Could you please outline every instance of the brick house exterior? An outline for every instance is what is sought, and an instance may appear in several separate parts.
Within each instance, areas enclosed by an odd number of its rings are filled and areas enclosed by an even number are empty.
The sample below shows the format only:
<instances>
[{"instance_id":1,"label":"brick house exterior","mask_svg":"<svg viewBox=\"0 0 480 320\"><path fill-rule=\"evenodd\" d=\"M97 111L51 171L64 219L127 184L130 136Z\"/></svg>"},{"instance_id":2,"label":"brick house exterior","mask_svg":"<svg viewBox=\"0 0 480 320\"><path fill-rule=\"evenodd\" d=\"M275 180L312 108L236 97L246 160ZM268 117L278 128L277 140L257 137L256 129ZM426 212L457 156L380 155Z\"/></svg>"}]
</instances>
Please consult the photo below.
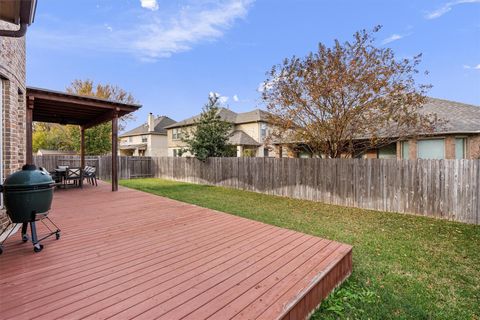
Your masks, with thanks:
<instances>
[{"instance_id":1,"label":"brick house exterior","mask_svg":"<svg viewBox=\"0 0 480 320\"><path fill-rule=\"evenodd\" d=\"M439 119L445 121L445 124L439 126L431 133L414 137L403 139L382 147L369 150L362 155L362 158L373 159L377 158L386 159L406 159L410 160L423 159L480 159L480 106L467 104L453 101L433 98L428 98L428 101L419 112L427 114L436 114ZM279 142L275 144L275 157L312 157L313 155L307 151L302 151L302 143L285 143ZM397 140L394 136L391 140ZM352 155L345 155L346 158Z\"/></svg>"},{"instance_id":2,"label":"brick house exterior","mask_svg":"<svg viewBox=\"0 0 480 320\"><path fill-rule=\"evenodd\" d=\"M1 85L0 92L2 92L1 98L2 114L2 179L17 170L24 164L25 160L26 144L25 145L26 133L26 101L25 97L26 93L26 56L25 37L18 38L0 37L0 77ZM8 219L3 208L0 212L0 231L8 223ZM10 24L6 22L0 21L0 29L9 29Z\"/></svg>"},{"instance_id":3,"label":"brick house exterior","mask_svg":"<svg viewBox=\"0 0 480 320\"><path fill-rule=\"evenodd\" d=\"M439 159L476 159L480 158L480 106L472 105L452 101L430 98L428 102L423 108L423 112L431 114L435 114L441 119L446 120L445 124L436 128L432 134L427 135L396 142L391 148L394 152L391 156L398 159L408 159L412 160L424 158ZM366 158L377 158L383 155L389 156L388 145L385 152L381 153L381 149L372 151L366 154Z\"/></svg>"}]
</instances>

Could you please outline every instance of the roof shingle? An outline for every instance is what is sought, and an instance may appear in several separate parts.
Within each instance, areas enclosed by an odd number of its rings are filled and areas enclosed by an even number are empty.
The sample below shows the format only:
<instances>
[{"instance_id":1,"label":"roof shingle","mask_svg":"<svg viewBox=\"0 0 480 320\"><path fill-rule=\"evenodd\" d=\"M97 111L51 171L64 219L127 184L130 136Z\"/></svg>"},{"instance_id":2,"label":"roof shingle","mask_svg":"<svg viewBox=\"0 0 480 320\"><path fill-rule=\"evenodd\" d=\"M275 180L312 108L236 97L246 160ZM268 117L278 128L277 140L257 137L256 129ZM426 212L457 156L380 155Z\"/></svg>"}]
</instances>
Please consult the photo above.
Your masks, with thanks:
<instances>
[{"instance_id":1,"label":"roof shingle","mask_svg":"<svg viewBox=\"0 0 480 320\"><path fill-rule=\"evenodd\" d=\"M229 143L232 145L236 145L255 146L259 146L260 144L254 139L243 131L241 130L235 130L232 134L229 139Z\"/></svg>"},{"instance_id":2,"label":"roof shingle","mask_svg":"<svg viewBox=\"0 0 480 320\"><path fill-rule=\"evenodd\" d=\"M166 116L161 116L154 119L154 133L159 134L164 134L164 136L167 132L166 127L167 127L177 122L174 121L174 120ZM153 133L148 131L148 127L148 123L147 123L142 124L142 125L122 134L120 137L132 136Z\"/></svg>"},{"instance_id":3,"label":"roof shingle","mask_svg":"<svg viewBox=\"0 0 480 320\"><path fill-rule=\"evenodd\" d=\"M420 112L424 114L436 114L439 119L447 120L447 122L444 126L437 128L436 133L480 133L480 106L478 106L440 99L434 98L429 98L427 103L423 107Z\"/></svg>"},{"instance_id":4,"label":"roof shingle","mask_svg":"<svg viewBox=\"0 0 480 320\"><path fill-rule=\"evenodd\" d=\"M218 113L221 119L229 123L238 124L263 121L266 122L268 117L268 112L258 109L253 110L248 112L240 113L233 112L229 109L221 107ZM200 113L198 115L191 117L176 123L172 125L167 126L166 129L170 129L175 128L186 126L194 124L196 120L200 119Z\"/></svg>"}]
</instances>

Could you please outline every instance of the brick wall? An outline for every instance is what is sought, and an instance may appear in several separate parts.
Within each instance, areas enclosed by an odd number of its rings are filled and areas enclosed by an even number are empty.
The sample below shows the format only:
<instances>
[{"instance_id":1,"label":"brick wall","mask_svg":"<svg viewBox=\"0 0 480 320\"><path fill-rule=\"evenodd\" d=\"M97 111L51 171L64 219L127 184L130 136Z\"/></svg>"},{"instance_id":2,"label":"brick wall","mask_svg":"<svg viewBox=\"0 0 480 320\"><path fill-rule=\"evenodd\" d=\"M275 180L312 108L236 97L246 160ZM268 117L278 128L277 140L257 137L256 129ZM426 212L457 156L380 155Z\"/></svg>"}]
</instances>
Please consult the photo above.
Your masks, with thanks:
<instances>
[{"instance_id":1,"label":"brick wall","mask_svg":"<svg viewBox=\"0 0 480 320\"><path fill-rule=\"evenodd\" d=\"M1 133L3 138L3 173L5 177L19 169L25 161L25 143L26 127L25 123L26 101L25 97L26 91L26 66L25 38L12 38L0 37L0 79L3 85L3 93L2 100L3 112L2 116L3 120L3 132ZM5 215L4 210L0 210L0 232L8 221L8 217ZM0 29L15 28L15 27L5 22L0 21Z\"/></svg>"},{"instance_id":2,"label":"brick wall","mask_svg":"<svg viewBox=\"0 0 480 320\"><path fill-rule=\"evenodd\" d=\"M467 140L467 158L472 159L480 159L480 135L473 135L475 136L470 136Z\"/></svg>"}]
</instances>

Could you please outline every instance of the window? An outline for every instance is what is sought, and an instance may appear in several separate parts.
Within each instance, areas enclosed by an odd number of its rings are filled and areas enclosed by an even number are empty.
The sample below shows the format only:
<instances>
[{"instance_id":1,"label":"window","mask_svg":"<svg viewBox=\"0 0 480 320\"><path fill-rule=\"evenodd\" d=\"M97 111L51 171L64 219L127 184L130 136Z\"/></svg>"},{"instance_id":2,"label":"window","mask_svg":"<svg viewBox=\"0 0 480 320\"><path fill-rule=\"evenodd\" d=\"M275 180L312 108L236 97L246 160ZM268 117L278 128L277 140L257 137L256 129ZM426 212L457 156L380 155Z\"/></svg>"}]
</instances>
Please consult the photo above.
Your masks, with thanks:
<instances>
[{"instance_id":1,"label":"window","mask_svg":"<svg viewBox=\"0 0 480 320\"><path fill-rule=\"evenodd\" d=\"M431 139L427 140L419 140L417 143L417 158L422 159L444 159L445 155L444 139Z\"/></svg>"},{"instance_id":2,"label":"window","mask_svg":"<svg viewBox=\"0 0 480 320\"><path fill-rule=\"evenodd\" d=\"M180 140L181 138L181 129L177 128L176 128L172 130L172 139L175 140Z\"/></svg>"},{"instance_id":3,"label":"window","mask_svg":"<svg viewBox=\"0 0 480 320\"><path fill-rule=\"evenodd\" d=\"M269 149L265 147L264 146L263 153L264 157L269 157Z\"/></svg>"},{"instance_id":4,"label":"window","mask_svg":"<svg viewBox=\"0 0 480 320\"><path fill-rule=\"evenodd\" d=\"M260 132L261 138L262 140L266 138L267 136L267 124L265 123L261 123L260 128Z\"/></svg>"},{"instance_id":5,"label":"window","mask_svg":"<svg viewBox=\"0 0 480 320\"><path fill-rule=\"evenodd\" d=\"M458 159L462 159L466 158L466 139L464 138L456 138L455 141L455 158Z\"/></svg>"},{"instance_id":6,"label":"window","mask_svg":"<svg viewBox=\"0 0 480 320\"><path fill-rule=\"evenodd\" d=\"M146 143L148 140L148 139L147 135L142 135L141 138L142 143Z\"/></svg>"},{"instance_id":7,"label":"window","mask_svg":"<svg viewBox=\"0 0 480 320\"><path fill-rule=\"evenodd\" d=\"M409 142L407 141L402 141L401 143L401 147L402 159L404 159L408 160L409 158Z\"/></svg>"},{"instance_id":8,"label":"window","mask_svg":"<svg viewBox=\"0 0 480 320\"><path fill-rule=\"evenodd\" d=\"M180 151L180 149L173 149L173 157L179 157L181 156Z\"/></svg>"},{"instance_id":9,"label":"window","mask_svg":"<svg viewBox=\"0 0 480 320\"><path fill-rule=\"evenodd\" d=\"M396 144L394 143L391 144L386 146L384 146L378 149L378 153L377 155L379 159L396 159Z\"/></svg>"}]
</instances>

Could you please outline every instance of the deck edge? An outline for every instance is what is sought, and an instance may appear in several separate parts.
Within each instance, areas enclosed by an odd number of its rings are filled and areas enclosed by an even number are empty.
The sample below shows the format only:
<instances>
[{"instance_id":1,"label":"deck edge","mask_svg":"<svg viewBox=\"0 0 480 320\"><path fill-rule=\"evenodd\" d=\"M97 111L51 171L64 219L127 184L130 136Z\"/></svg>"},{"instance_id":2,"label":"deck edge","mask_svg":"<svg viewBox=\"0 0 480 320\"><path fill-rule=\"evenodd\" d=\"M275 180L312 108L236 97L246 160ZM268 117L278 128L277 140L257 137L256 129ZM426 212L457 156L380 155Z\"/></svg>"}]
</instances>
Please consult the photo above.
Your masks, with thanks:
<instances>
[{"instance_id":1,"label":"deck edge","mask_svg":"<svg viewBox=\"0 0 480 320\"><path fill-rule=\"evenodd\" d=\"M325 272L323 276L318 278L316 282L302 296L298 298L297 302L293 304L280 315L278 319L286 320L295 319L307 319L316 311L323 301L334 289L342 284L352 273L352 247L350 247L347 253Z\"/></svg>"}]
</instances>

